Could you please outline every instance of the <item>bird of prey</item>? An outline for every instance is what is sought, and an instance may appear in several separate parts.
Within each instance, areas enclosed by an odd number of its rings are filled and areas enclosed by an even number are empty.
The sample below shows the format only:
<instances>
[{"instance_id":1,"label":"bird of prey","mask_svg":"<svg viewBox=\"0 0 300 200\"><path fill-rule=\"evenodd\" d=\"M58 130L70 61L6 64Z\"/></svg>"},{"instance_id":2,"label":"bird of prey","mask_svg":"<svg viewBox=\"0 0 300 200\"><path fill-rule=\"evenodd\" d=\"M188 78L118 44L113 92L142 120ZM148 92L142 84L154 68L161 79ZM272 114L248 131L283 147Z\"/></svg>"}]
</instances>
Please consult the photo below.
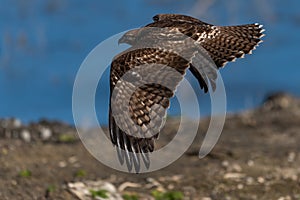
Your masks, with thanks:
<instances>
[{"instance_id":1,"label":"bird of prey","mask_svg":"<svg viewBox=\"0 0 300 200\"><path fill-rule=\"evenodd\" d=\"M119 43L128 43L131 47L115 57L111 63L110 76L110 90L109 127L110 136L112 143L126 152L147 154L154 151L154 143L159 134L159 129L155 126L161 126L170 103L169 101L186 72L188 68L197 79L202 89L207 92L210 84L213 84L215 77L210 77L198 71L193 64L193 59L203 48L214 63L217 69L223 67L227 62L234 61L238 58L243 58L245 54L251 54L253 49L262 41L263 33L262 25L256 23L252 24L233 26L217 26L203 22L193 17L177 14L160 14L153 17L153 22L143 27L129 31L120 38ZM166 69L159 70L158 65L165 65L178 72L176 76ZM129 78L121 80L123 75L137 67L140 66L137 70L129 73ZM140 83L137 88L130 92L132 85L132 80ZM147 31L149 28L166 29L168 30L160 32L155 30ZM150 81L155 79L156 83L144 81L146 76ZM178 52L171 52L171 48L178 49ZM149 65L150 68L143 68L144 65ZM117 90L116 95L113 95L113 90ZM168 87L164 86L163 83L167 83ZM124 102L128 102L128 104L121 104ZM126 111L130 114L125 115Z\"/></svg>"}]
</instances>

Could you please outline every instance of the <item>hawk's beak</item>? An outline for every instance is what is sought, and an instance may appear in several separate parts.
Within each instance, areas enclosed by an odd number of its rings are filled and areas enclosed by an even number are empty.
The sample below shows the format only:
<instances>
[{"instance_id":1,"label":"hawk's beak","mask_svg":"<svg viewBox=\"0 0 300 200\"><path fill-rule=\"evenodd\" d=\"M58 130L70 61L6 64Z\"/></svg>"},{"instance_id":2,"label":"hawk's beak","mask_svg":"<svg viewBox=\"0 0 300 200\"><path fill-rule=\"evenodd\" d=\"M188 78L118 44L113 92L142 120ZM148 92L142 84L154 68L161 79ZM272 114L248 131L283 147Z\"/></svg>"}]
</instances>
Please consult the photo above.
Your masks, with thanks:
<instances>
[{"instance_id":1,"label":"hawk's beak","mask_svg":"<svg viewBox=\"0 0 300 200\"><path fill-rule=\"evenodd\" d=\"M118 45L123 44L121 43L126 43L126 34L124 34L118 41Z\"/></svg>"}]
</instances>

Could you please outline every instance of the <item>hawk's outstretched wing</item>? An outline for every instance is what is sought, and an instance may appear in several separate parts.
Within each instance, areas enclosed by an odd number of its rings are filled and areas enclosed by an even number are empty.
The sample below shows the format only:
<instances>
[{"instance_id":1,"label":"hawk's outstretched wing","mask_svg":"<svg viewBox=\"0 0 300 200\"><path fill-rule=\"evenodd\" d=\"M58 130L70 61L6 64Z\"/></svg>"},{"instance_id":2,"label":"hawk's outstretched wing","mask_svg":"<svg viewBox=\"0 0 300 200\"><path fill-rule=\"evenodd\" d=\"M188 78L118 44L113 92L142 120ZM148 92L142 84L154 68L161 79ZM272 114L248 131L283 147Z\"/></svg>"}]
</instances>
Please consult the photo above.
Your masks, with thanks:
<instances>
[{"instance_id":1,"label":"hawk's outstretched wing","mask_svg":"<svg viewBox=\"0 0 300 200\"><path fill-rule=\"evenodd\" d=\"M209 24L188 16L169 14L162 14L154 17L154 22L149 24L144 27L127 32L119 41L121 43L127 43L133 46L114 59L111 65L110 80L110 86L111 92L109 118L110 134L112 142L119 147L127 152L137 152L146 153L154 151L154 140L158 138L159 129L163 124L166 110L169 106L169 100L174 94L176 87L182 79L187 68L189 68L198 81L202 89L208 91L209 82L214 89L214 82L216 78L215 70L223 66L228 62L244 56L244 54L249 54L261 41L262 34L263 30L261 25L257 24L253 24L237 26L228 26L222 27ZM188 45L181 41L182 35L192 39L193 45ZM168 51L177 45L183 45L183 49L179 53ZM159 30L148 31L147 28L168 28L167 33ZM150 44L155 43L154 48L147 48L143 47L143 44ZM213 67L209 66L210 59L214 62L217 67ZM159 44L163 48L155 48ZM187 53L182 57L181 53Z\"/></svg>"},{"instance_id":2,"label":"hawk's outstretched wing","mask_svg":"<svg viewBox=\"0 0 300 200\"><path fill-rule=\"evenodd\" d=\"M161 49L147 48L129 51L115 58L111 65L110 81L111 95L109 122L111 139L113 143L124 150L131 152L140 152L145 153L154 151L154 140L158 137L159 129L162 125L169 105L169 99L173 96L177 86L182 79L186 69L188 68L190 62L174 53Z\"/></svg>"},{"instance_id":3,"label":"hawk's outstretched wing","mask_svg":"<svg viewBox=\"0 0 300 200\"><path fill-rule=\"evenodd\" d=\"M162 14L154 16L154 22L147 25L147 27L157 27L161 28L172 27L176 27L184 34L192 38L207 51L218 67L222 67L226 65L227 62L234 61L238 58L243 58L245 54L251 54L252 52L260 42L262 42L261 38L265 35L263 33L264 31L263 26L257 23L253 24L242 25L234 26L217 26L211 25L189 16L173 14Z\"/></svg>"}]
</instances>

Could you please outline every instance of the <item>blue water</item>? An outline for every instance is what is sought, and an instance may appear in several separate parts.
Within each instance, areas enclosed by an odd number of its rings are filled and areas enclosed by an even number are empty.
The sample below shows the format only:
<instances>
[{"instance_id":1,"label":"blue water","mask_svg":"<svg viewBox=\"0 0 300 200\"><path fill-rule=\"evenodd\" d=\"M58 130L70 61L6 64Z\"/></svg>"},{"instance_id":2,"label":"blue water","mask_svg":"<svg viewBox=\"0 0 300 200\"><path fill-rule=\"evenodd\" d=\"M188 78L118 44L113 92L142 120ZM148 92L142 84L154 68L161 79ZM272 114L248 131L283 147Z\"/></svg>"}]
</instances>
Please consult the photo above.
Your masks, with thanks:
<instances>
[{"instance_id":1,"label":"blue water","mask_svg":"<svg viewBox=\"0 0 300 200\"><path fill-rule=\"evenodd\" d=\"M112 0L108 1L74 0L0 0L0 117L16 117L25 122L36 120L41 118L58 119L66 122L73 123L72 112L72 89L76 73L87 54L99 43L114 34L143 25L150 22L153 15L160 13L185 13L199 18L204 21L220 25L238 24L259 22L265 25L266 35L264 42L252 55L229 65L221 71L226 88L229 112L234 112L252 108L260 104L267 94L277 91L286 91L296 95L300 95L300 53L299 49L300 39L300 1L296 0L283 1L277 0L255 0L251 1L229 0L212 1L208 0L188 0L182 1L160 0L149 1L143 0L122 1ZM108 86L108 79L103 78L103 82L107 87L101 89L101 94L96 97L96 106L107 111L98 114L101 123L106 123L107 114ZM199 92L199 98L204 111L209 110L209 97ZM175 105L170 114L177 114L178 110ZM197 85L196 79L190 78L193 85ZM176 105L176 99L172 103Z\"/></svg>"}]
</instances>

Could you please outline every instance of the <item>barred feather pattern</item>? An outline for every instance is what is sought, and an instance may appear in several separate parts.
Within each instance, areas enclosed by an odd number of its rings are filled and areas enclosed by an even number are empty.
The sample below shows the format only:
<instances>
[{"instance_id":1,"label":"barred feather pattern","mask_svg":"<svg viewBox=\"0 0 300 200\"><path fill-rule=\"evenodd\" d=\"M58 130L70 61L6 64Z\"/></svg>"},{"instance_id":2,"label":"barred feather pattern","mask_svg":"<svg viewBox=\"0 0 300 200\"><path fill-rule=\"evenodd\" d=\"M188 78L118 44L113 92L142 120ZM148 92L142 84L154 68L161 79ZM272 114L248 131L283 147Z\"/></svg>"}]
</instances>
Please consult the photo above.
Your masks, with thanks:
<instances>
[{"instance_id":1,"label":"barred feather pattern","mask_svg":"<svg viewBox=\"0 0 300 200\"><path fill-rule=\"evenodd\" d=\"M133 123L141 128L143 134L147 134L149 128L149 124L162 124L168 107L170 98L173 96L177 86L180 82L188 68L197 79L201 88L206 92L208 91L208 83L213 84L216 79L216 74L213 70L207 69L203 69L204 73L199 72L192 63L194 56L201 50L187 47L184 51L192 52L190 59L184 59L176 54L176 53L157 48L144 48L140 49L130 48L119 55L115 57L111 65L110 78L110 84L111 96L114 89L120 90L121 95L117 96L115 106L119 108L121 117L128 107L121 107L126 98L129 98L129 105L130 120L126 119L120 120L121 125L116 123L116 117L112 115L112 103L110 102L109 123L111 142L127 152L140 153L146 153L154 151L154 141L158 138L159 132L155 133L148 137L141 137L140 133L129 123ZM136 47L143 42L149 42L159 44L163 43L171 48L178 32L193 39L195 45L205 49L210 58L211 58L218 68L224 67L229 62L234 61L238 58L243 58L245 54L251 54L262 40L264 30L260 24L252 24L233 26L216 26L201 21L195 18L189 16L174 14L160 14L153 17L154 22L149 24L144 27L127 32L118 42L130 44L132 47ZM120 80L125 73L134 68L144 64L153 65L153 70L157 64L169 66L177 71L181 75L177 77L171 77L174 75L154 70L138 71L135 75L143 85L136 90L132 95L127 92L132 85L124 80ZM151 74L157 80L168 82L170 87L165 87L161 84L152 84L147 82L143 82L143 73L151 78ZM152 33L148 33L144 31L146 27L169 28L171 34ZM208 78L206 77L208 73L212 74ZM122 87L116 87L119 83Z\"/></svg>"},{"instance_id":2,"label":"barred feather pattern","mask_svg":"<svg viewBox=\"0 0 300 200\"><path fill-rule=\"evenodd\" d=\"M125 150L130 152L143 153L152 152L154 149L154 140L158 138L158 132L154 132L158 125L162 125L166 114L166 110L169 106L169 99L173 96L177 86L182 79L186 69L189 67L189 62L174 53L163 50L151 48L146 48L129 51L115 58L111 65L110 79L111 85L111 96L110 100L114 99L116 101L114 105L110 101L110 107L114 106L113 108L119 112L120 118L125 115L129 108L130 119L125 119L119 120L119 124L116 123L116 116L112 116L112 108L110 108L109 122L110 128L110 135L112 143ZM131 81L121 80L125 73L132 69L135 69L134 74L142 79L135 79L135 85L139 86L132 94L128 94L131 86ZM119 91L122 95L112 97L113 90ZM142 128L138 131L134 126L130 125L133 122ZM142 67L136 70L137 66L149 65L146 69ZM168 68L176 70L176 76ZM129 105L123 104L129 99ZM167 67L158 66L159 64Z\"/></svg>"}]
</instances>

